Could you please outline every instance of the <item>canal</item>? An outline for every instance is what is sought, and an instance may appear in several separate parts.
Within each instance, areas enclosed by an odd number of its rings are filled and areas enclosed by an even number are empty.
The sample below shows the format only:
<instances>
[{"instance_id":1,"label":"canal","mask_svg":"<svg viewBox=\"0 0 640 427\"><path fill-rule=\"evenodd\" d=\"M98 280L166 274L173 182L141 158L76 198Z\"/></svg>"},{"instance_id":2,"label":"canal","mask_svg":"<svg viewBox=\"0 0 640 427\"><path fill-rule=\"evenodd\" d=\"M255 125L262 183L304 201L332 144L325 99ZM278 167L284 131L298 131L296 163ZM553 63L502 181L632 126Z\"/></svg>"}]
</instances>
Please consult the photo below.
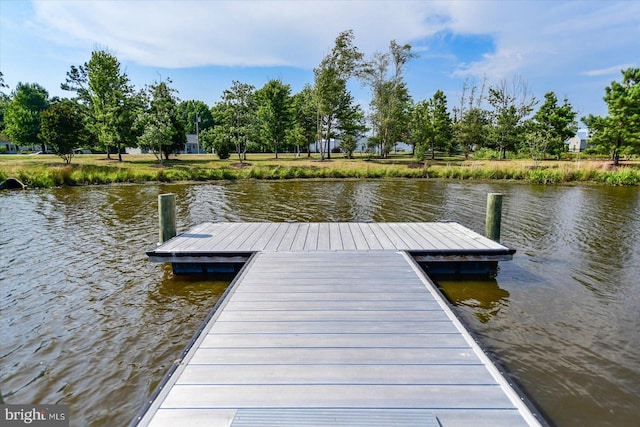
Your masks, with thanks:
<instances>
[{"instance_id":1,"label":"canal","mask_svg":"<svg viewBox=\"0 0 640 427\"><path fill-rule=\"evenodd\" d=\"M609 425L635 425L640 416L640 188L592 186L536 186L517 183L448 182L419 180L245 181L198 184L108 186L3 192L0 196L0 390L6 403L63 403L71 405L71 426L107 426L128 424L225 289L231 278L175 277L169 266L149 263L144 252L157 241L157 194L176 192L179 231L205 221L456 221L482 234L487 192L504 193L502 243L518 250L512 262L502 262L496 278L485 280L438 278L438 283L487 351L495 356L553 424L560 426Z\"/></svg>"}]
</instances>

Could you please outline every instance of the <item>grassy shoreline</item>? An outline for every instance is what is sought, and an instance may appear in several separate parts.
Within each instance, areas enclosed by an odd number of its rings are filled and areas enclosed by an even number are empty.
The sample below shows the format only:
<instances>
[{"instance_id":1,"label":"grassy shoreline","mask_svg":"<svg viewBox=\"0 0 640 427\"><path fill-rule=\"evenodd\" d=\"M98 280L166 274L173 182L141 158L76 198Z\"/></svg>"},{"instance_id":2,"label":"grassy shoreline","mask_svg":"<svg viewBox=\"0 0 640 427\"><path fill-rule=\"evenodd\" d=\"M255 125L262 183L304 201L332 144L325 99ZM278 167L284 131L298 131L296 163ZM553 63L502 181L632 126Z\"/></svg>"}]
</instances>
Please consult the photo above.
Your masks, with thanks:
<instances>
[{"instance_id":1,"label":"grassy shoreline","mask_svg":"<svg viewBox=\"0 0 640 427\"><path fill-rule=\"evenodd\" d=\"M640 185L640 161L626 162L618 168L612 168L609 161L543 161L535 168L531 160L467 160L455 158L444 159L417 164L409 155L399 155L386 159L345 159L341 157L322 162L318 158L296 157L284 154L280 159L275 159L272 154L249 154L246 163L241 168L237 159L219 160L215 155L182 155L165 162L163 166L158 165L153 155L125 155L122 162L106 159L106 155L79 155L74 158L71 165L64 165L59 158L53 155L26 156L20 155L0 155L0 182L9 177L17 178L30 188L128 183L192 181L199 182L221 180L252 179L279 180L288 179L339 178L416 178L470 180L506 180L540 184L554 184L581 182L634 186Z\"/></svg>"}]
</instances>

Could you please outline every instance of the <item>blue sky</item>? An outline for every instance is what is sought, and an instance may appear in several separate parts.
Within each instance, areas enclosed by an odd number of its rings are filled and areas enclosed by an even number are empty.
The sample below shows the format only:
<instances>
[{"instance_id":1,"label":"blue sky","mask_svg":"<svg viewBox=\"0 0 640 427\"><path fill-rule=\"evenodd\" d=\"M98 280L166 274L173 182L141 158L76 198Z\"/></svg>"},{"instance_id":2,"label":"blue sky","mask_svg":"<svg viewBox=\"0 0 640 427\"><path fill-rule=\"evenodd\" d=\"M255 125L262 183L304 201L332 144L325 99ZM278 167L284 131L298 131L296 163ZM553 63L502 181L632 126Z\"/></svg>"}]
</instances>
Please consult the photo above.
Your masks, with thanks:
<instances>
[{"instance_id":1,"label":"blue sky","mask_svg":"<svg viewBox=\"0 0 640 427\"><path fill-rule=\"evenodd\" d=\"M116 55L134 85L139 89L160 79L171 78L182 100L199 99L212 106L234 79L260 87L270 79L279 78L297 92L307 83L313 83L313 69L330 50L338 32L352 28L356 44L368 57L377 51L386 51L390 40L411 44L420 57L409 63L405 77L415 101L430 98L436 90L442 89L448 97L450 107L457 104L463 82L467 79L480 83L485 75L489 85L517 77L526 82L530 91L540 100L546 91L554 91L560 98L567 97L580 114L606 114L606 106L602 100L604 89L612 80L620 80L620 70L640 64L640 1L452 1L448 2L414 1L164 1L34 1L0 0L0 67L10 91L19 82L35 82L45 87L51 95L72 96L59 88L71 66L89 61L92 50L107 49ZM355 98L366 107L370 97L368 90L355 81L351 86Z\"/></svg>"}]
</instances>

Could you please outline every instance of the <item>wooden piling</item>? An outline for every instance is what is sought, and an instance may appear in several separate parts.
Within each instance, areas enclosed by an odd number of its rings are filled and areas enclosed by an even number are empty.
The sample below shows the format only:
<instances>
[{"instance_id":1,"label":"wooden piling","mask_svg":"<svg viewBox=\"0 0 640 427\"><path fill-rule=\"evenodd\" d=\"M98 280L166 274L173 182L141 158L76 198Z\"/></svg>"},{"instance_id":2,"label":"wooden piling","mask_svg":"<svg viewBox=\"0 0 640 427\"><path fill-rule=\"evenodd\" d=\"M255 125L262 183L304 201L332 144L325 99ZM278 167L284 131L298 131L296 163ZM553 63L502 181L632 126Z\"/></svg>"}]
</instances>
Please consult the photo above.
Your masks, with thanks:
<instances>
[{"instance_id":1,"label":"wooden piling","mask_svg":"<svg viewBox=\"0 0 640 427\"><path fill-rule=\"evenodd\" d=\"M501 226L502 194L498 193L489 193L487 197L487 202L485 226L485 234L487 238L497 242L500 240Z\"/></svg>"},{"instance_id":2,"label":"wooden piling","mask_svg":"<svg viewBox=\"0 0 640 427\"><path fill-rule=\"evenodd\" d=\"M159 227L159 243L161 244L170 239L176 236L176 211L175 194L168 193L170 194L159 194L158 199Z\"/></svg>"}]
</instances>

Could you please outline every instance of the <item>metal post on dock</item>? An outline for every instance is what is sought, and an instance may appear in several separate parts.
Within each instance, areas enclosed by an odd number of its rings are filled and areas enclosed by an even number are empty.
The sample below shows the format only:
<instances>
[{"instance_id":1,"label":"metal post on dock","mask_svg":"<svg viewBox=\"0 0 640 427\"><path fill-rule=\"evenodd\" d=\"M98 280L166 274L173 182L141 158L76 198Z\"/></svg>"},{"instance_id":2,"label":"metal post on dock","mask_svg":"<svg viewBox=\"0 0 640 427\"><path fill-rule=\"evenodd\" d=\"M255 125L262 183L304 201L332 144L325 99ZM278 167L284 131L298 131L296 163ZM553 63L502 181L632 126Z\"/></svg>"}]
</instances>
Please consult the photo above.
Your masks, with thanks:
<instances>
[{"instance_id":1,"label":"metal post on dock","mask_svg":"<svg viewBox=\"0 0 640 427\"><path fill-rule=\"evenodd\" d=\"M168 194L159 194L158 199L159 227L159 245L170 239L176 236L176 209L175 194L170 193Z\"/></svg>"},{"instance_id":2,"label":"metal post on dock","mask_svg":"<svg viewBox=\"0 0 640 427\"><path fill-rule=\"evenodd\" d=\"M487 200L485 227L485 233L486 237L494 241L499 242L500 238L501 228L502 194L498 193L488 193Z\"/></svg>"}]
</instances>

